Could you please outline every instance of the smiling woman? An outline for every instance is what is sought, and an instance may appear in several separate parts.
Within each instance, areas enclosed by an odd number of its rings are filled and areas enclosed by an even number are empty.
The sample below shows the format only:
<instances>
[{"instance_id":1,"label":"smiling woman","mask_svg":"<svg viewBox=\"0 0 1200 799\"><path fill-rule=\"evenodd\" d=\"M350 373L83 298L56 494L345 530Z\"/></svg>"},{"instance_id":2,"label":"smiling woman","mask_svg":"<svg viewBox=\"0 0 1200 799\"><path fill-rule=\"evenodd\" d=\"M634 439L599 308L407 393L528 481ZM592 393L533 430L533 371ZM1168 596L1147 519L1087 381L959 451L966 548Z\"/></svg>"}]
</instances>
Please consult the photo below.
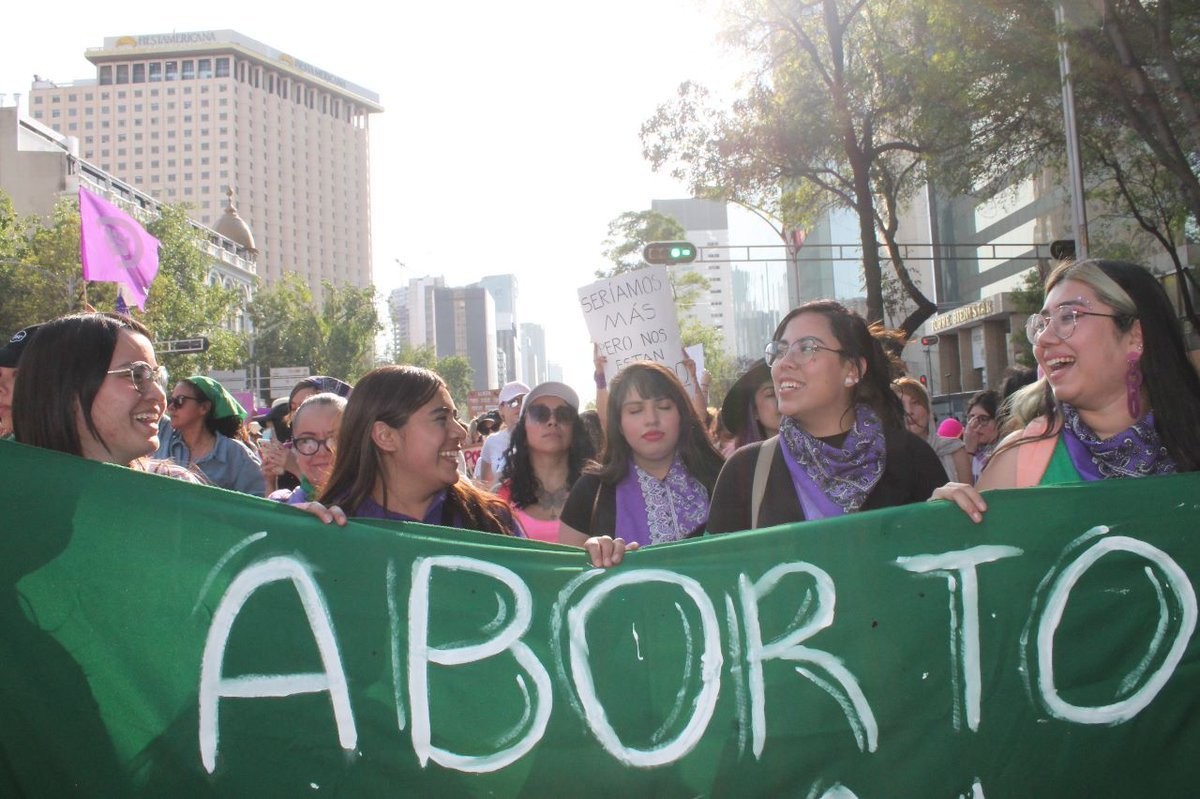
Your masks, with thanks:
<instances>
[{"instance_id":1,"label":"smiling woman","mask_svg":"<svg viewBox=\"0 0 1200 799\"><path fill-rule=\"evenodd\" d=\"M162 370L157 363L149 331L135 319L113 314L88 313L66 316L43 325L22 354L20 374L13 395L14 435L17 441L90 459L187 478L191 477L186 471L146 459L159 445L159 426L166 404Z\"/></svg>"},{"instance_id":2,"label":"smiling woman","mask_svg":"<svg viewBox=\"0 0 1200 799\"><path fill-rule=\"evenodd\" d=\"M1190 363L1174 309L1161 285L1147 269L1132 263L1099 260L1063 263L1047 278L1045 305L1028 319L1027 332L1044 377L1013 396L1013 416L1028 423L998 446L974 489L954 482L938 490L936 497L953 500L977 522L988 507L978 491L1105 479L1142 477L1200 470L1200 378Z\"/></svg>"},{"instance_id":3,"label":"smiling woman","mask_svg":"<svg viewBox=\"0 0 1200 799\"><path fill-rule=\"evenodd\" d=\"M382 366L368 373L355 386L346 406L337 438L337 459L320 501L298 506L326 520L344 524L346 516L410 521L518 536L522 532L503 501L459 479L458 458L466 433L444 381L433 371L407 366Z\"/></svg>"},{"instance_id":4,"label":"smiling woman","mask_svg":"<svg viewBox=\"0 0 1200 799\"><path fill-rule=\"evenodd\" d=\"M946 480L945 472L929 444L905 428L904 407L889 385L890 369L884 351L863 319L838 303L824 300L803 304L784 317L766 351L781 419L779 436L739 449L723 467L714 489L707 532L722 533L830 517L858 511L924 501Z\"/></svg>"}]
</instances>

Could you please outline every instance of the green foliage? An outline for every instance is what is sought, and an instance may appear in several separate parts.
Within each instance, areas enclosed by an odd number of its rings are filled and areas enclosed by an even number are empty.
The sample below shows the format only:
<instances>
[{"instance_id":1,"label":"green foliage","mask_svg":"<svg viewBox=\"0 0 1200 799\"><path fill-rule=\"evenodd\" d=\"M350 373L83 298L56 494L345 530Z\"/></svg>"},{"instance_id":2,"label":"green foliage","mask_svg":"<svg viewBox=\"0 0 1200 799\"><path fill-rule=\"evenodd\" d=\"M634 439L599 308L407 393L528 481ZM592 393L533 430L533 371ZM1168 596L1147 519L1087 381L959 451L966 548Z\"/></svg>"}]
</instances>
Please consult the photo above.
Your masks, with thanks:
<instances>
[{"instance_id":1,"label":"green foliage","mask_svg":"<svg viewBox=\"0 0 1200 799\"><path fill-rule=\"evenodd\" d=\"M604 278L641 268L647 265L642 256L643 247L649 242L683 240L687 231L674 218L652 210L635 212L626 212L610 222L608 228L608 238L605 242L605 255L614 265L614 269L596 272L597 278Z\"/></svg>"},{"instance_id":2,"label":"green foliage","mask_svg":"<svg viewBox=\"0 0 1200 799\"><path fill-rule=\"evenodd\" d=\"M1011 295L1015 309L1024 314L1033 314L1041 309L1045 295L1043 278L1037 269L1031 269L1023 275L1021 287L1012 291ZM1012 331L1017 364L1032 368L1037 366L1032 349L1032 343L1027 339L1024 327Z\"/></svg>"},{"instance_id":3,"label":"green foliage","mask_svg":"<svg viewBox=\"0 0 1200 799\"><path fill-rule=\"evenodd\" d=\"M236 316L243 302L239 291L208 284L208 256L201 250L199 234L189 221L184 207L179 205L160 206L161 215L146 225L147 231L160 240L159 271L150 288L144 315L131 308L152 331L157 341L206 336L211 345L206 353L190 354L160 355L160 360L175 377L207 372L212 369L230 369L243 361L243 344L241 336L224 327ZM116 297L103 307L112 308Z\"/></svg>"},{"instance_id":4,"label":"green foliage","mask_svg":"<svg viewBox=\"0 0 1200 799\"><path fill-rule=\"evenodd\" d=\"M449 391L457 406L465 412L468 394L471 390L474 371L467 357L459 355L452 355L439 358L433 346L412 347L406 344L394 356L394 363L422 367L438 373L447 384Z\"/></svg>"},{"instance_id":5,"label":"green foliage","mask_svg":"<svg viewBox=\"0 0 1200 799\"><path fill-rule=\"evenodd\" d=\"M380 325L374 301L374 289L323 283L324 301L319 309L304 279L294 273L288 273L274 285L258 288L251 311L256 336L253 357L263 375L271 368L308 365L316 374L325 374L353 383L374 366L374 339Z\"/></svg>"}]
</instances>

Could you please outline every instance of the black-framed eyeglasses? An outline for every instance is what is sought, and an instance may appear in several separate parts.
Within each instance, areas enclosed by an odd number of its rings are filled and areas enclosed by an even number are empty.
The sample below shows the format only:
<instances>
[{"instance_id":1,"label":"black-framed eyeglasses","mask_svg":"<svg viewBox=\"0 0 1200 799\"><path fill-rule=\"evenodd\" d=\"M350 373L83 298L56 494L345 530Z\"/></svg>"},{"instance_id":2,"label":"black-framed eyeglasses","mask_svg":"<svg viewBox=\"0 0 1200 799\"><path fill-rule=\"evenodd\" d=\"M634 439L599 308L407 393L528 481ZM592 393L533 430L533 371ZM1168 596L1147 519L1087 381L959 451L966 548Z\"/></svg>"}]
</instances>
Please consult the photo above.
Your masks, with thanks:
<instances>
[{"instance_id":1,"label":"black-framed eyeglasses","mask_svg":"<svg viewBox=\"0 0 1200 799\"><path fill-rule=\"evenodd\" d=\"M144 362L135 362L124 368L106 371L106 375L125 375L129 376L136 391L143 394L148 384L152 382L158 383L160 386L165 384L167 377L166 367L160 366L153 366Z\"/></svg>"},{"instance_id":2,"label":"black-framed eyeglasses","mask_svg":"<svg viewBox=\"0 0 1200 799\"><path fill-rule=\"evenodd\" d=\"M1109 314L1086 311L1070 305L1062 305L1049 312L1041 312L1032 314L1026 321L1026 334L1029 341L1034 344L1047 328L1051 329L1055 336L1061 340L1067 340L1074 333L1079 316L1090 316L1110 318L1116 320L1127 318L1125 314Z\"/></svg>"},{"instance_id":3,"label":"black-framed eyeglasses","mask_svg":"<svg viewBox=\"0 0 1200 799\"><path fill-rule=\"evenodd\" d=\"M577 416L575 409L568 405L560 405L553 409L543 404L535 404L526 409L525 414L534 422L538 424L546 424L553 415L557 423L564 425L573 424Z\"/></svg>"},{"instance_id":4,"label":"black-framed eyeglasses","mask_svg":"<svg viewBox=\"0 0 1200 799\"><path fill-rule=\"evenodd\" d=\"M336 453L336 437L318 438L310 436L302 436L293 439L292 443L295 450L299 453L306 456L311 456L316 454L323 445L330 454Z\"/></svg>"},{"instance_id":5,"label":"black-framed eyeglasses","mask_svg":"<svg viewBox=\"0 0 1200 799\"><path fill-rule=\"evenodd\" d=\"M843 356L847 355L844 350L827 347L821 344L815 339L811 337L805 337L789 343L782 341L773 341L767 344L765 349L764 358L767 365L771 366L791 355L799 365L805 365L812 361L819 351L829 351Z\"/></svg>"},{"instance_id":6,"label":"black-framed eyeglasses","mask_svg":"<svg viewBox=\"0 0 1200 799\"><path fill-rule=\"evenodd\" d=\"M168 409L177 410L182 408L185 403L190 400L199 404L205 401L204 399L187 395L177 395L169 398L167 402Z\"/></svg>"}]
</instances>

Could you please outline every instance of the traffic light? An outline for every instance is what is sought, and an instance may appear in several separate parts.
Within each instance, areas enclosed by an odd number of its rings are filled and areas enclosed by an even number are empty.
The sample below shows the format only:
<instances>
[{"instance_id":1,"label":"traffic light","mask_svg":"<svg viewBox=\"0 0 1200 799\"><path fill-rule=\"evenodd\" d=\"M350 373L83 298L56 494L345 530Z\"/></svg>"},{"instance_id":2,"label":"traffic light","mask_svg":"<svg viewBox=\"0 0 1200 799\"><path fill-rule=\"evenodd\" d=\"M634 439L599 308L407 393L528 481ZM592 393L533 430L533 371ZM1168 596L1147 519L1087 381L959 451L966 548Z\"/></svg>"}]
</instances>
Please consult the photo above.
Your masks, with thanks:
<instances>
[{"instance_id":1,"label":"traffic light","mask_svg":"<svg viewBox=\"0 0 1200 799\"><path fill-rule=\"evenodd\" d=\"M919 376L920 383L927 388L928 384L927 376L923 374Z\"/></svg>"},{"instance_id":2,"label":"traffic light","mask_svg":"<svg viewBox=\"0 0 1200 799\"><path fill-rule=\"evenodd\" d=\"M669 265L693 262L697 256L697 248L692 243L685 241L675 241L671 242L654 242L646 244L643 250L643 257L646 262L652 264L664 264Z\"/></svg>"},{"instance_id":3,"label":"traffic light","mask_svg":"<svg viewBox=\"0 0 1200 799\"><path fill-rule=\"evenodd\" d=\"M932 335L930 336L925 336L920 339L920 343L924 346L928 347L936 345L940 338L936 335Z\"/></svg>"}]
</instances>

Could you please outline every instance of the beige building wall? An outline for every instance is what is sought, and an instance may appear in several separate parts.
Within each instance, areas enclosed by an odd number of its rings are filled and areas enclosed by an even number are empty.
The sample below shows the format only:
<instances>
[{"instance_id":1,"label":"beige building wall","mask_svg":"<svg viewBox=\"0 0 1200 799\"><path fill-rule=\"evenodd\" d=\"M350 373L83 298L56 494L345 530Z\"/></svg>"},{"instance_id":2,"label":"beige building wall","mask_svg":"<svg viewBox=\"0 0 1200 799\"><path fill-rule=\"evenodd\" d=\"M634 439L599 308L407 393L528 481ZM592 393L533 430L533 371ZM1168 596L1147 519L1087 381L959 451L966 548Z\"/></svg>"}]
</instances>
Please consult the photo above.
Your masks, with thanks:
<instances>
[{"instance_id":1,"label":"beige building wall","mask_svg":"<svg viewBox=\"0 0 1200 799\"><path fill-rule=\"evenodd\" d=\"M80 157L164 202L190 204L194 220L211 227L221 218L227 185L235 192L238 209L256 238L259 275L272 282L288 270L300 273L318 296L322 280L365 287L372 284L369 167L369 114L382 111L375 94L232 31L207 31L194 33L111 38L85 55L96 67L96 78L61 85L37 78L29 95L30 116L78 142Z\"/></svg>"}]
</instances>

